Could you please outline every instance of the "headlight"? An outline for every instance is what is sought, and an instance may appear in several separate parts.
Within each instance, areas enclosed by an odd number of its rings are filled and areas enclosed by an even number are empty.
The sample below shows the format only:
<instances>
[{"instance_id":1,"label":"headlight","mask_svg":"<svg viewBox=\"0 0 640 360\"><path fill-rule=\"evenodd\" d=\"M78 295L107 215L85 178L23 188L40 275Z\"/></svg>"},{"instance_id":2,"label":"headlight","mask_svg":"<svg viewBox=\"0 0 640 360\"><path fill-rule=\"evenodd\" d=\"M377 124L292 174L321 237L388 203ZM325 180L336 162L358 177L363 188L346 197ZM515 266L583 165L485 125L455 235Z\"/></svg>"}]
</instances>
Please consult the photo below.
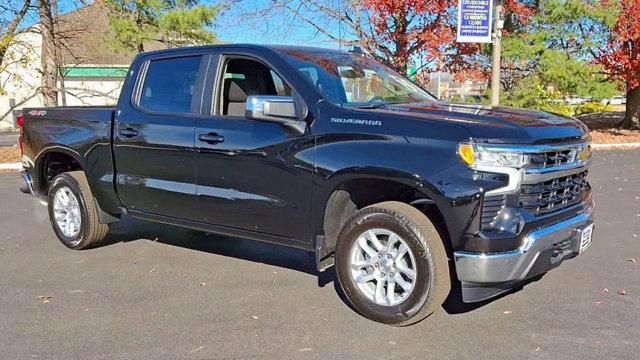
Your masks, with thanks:
<instances>
[{"instance_id":1,"label":"headlight","mask_svg":"<svg viewBox=\"0 0 640 360\"><path fill-rule=\"evenodd\" d=\"M480 170L487 167L496 167L521 168L528 164L529 160L527 155L520 153L499 150L494 148L490 149L484 148L480 145L472 143L461 143L458 147L458 153L462 160L471 168Z\"/></svg>"}]
</instances>

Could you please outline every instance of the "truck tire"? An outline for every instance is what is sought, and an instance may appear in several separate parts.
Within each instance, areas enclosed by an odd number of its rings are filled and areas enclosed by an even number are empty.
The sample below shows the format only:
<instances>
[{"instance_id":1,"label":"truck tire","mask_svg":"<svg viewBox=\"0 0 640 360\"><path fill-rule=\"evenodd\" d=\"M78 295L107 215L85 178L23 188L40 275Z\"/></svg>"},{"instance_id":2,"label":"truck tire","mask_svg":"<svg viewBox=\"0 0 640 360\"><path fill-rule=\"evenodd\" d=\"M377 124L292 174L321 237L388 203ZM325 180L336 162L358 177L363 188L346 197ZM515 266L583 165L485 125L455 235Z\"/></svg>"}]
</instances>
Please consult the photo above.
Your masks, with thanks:
<instances>
[{"instance_id":1,"label":"truck tire","mask_svg":"<svg viewBox=\"0 0 640 360\"><path fill-rule=\"evenodd\" d=\"M358 211L341 229L336 248L336 275L341 289L354 309L362 315L372 320L396 326L404 326L416 323L424 319L440 308L451 290L451 284L447 254L442 240L433 223L419 210L407 204L396 202L385 202L369 206Z\"/></svg>"},{"instance_id":2,"label":"truck tire","mask_svg":"<svg viewBox=\"0 0 640 360\"><path fill-rule=\"evenodd\" d=\"M59 240L66 246L72 249L85 249L97 246L104 240L109 231L109 225L100 223L97 208L85 175L82 171L74 171L60 174L55 177L48 190L48 210L51 223L54 231Z\"/></svg>"}]
</instances>

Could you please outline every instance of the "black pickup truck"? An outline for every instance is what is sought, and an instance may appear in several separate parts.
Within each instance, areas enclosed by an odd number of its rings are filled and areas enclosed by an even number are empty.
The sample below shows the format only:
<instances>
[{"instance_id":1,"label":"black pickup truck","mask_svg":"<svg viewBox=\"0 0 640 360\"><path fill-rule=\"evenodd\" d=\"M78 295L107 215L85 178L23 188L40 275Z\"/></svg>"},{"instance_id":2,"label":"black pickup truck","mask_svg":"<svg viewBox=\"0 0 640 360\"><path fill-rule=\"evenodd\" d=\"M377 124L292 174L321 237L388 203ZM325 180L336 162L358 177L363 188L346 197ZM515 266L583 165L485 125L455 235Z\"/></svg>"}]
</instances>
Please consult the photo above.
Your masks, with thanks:
<instances>
[{"instance_id":1,"label":"black pickup truck","mask_svg":"<svg viewBox=\"0 0 640 360\"><path fill-rule=\"evenodd\" d=\"M480 301L500 294L544 273L586 249L591 243L594 205L587 175L591 153L588 129L576 119L540 112L509 108L442 103L398 73L361 54L314 48L247 45L221 45L167 50L141 54L133 61L116 108L76 107L25 109L21 129L25 190L47 203L53 229L62 243L75 250L98 246L108 233L109 224L127 216L214 233L281 244L315 252L319 271L334 265L339 286L355 309L370 319L398 326L418 322L440 307L455 283L465 302Z\"/></svg>"}]
</instances>

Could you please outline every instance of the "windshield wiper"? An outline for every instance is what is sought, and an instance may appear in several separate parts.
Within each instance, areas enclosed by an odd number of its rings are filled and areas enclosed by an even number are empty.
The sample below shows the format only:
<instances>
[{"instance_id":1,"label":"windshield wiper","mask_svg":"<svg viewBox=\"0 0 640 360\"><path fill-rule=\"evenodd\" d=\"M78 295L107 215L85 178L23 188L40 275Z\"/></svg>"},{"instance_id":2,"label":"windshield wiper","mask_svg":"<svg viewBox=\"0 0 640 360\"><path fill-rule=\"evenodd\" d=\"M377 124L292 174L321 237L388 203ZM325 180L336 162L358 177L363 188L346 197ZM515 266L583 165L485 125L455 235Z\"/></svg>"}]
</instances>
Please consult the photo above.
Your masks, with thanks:
<instances>
[{"instance_id":1,"label":"windshield wiper","mask_svg":"<svg viewBox=\"0 0 640 360\"><path fill-rule=\"evenodd\" d=\"M378 109L384 107L385 107L390 104L389 103L383 102L380 102L376 103L372 103L368 104L358 105L355 107L362 109Z\"/></svg>"}]
</instances>

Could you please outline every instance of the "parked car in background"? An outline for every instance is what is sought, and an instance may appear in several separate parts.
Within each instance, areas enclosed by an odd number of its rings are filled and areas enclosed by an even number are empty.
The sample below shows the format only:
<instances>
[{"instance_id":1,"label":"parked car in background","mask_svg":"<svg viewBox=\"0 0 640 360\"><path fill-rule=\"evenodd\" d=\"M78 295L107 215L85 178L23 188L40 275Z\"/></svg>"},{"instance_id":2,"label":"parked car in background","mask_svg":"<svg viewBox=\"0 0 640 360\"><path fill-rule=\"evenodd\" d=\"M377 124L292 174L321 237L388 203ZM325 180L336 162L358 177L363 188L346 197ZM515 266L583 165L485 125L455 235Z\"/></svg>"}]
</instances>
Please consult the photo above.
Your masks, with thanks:
<instances>
[{"instance_id":1,"label":"parked car in background","mask_svg":"<svg viewBox=\"0 0 640 360\"><path fill-rule=\"evenodd\" d=\"M616 96L609 99L603 99L601 102L604 104L617 105L621 105L626 104L626 97L624 96Z\"/></svg>"},{"instance_id":2,"label":"parked car in background","mask_svg":"<svg viewBox=\"0 0 640 360\"><path fill-rule=\"evenodd\" d=\"M109 231L109 224L127 216L220 234L270 242L314 252L319 272L335 265L338 284L355 310L372 320L400 326L418 322L440 308L454 283L461 285L463 302L475 302L494 297L550 270L587 249L591 243L594 204L587 176L591 154L588 128L577 119L531 110L441 102L400 74L368 57L334 50L287 46L222 45L166 50L138 55L132 64L116 107L71 107L26 109L21 125L20 147L23 152L25 191L46 202L53 229L59 240L70 249L83 249L100 245Z\"/></svg>"},{"instance_id":3,"label":"parked car in background","mask_svg":"<svg viewBox=\"0 0 640 360\"><path fill-rule=\"evenodd\" d=\"M566 97L565 98L565 103L569 105L578 105L587 102L587 99L584 98L576 95L571 95Z\"/></svg>"}]
</instances>

